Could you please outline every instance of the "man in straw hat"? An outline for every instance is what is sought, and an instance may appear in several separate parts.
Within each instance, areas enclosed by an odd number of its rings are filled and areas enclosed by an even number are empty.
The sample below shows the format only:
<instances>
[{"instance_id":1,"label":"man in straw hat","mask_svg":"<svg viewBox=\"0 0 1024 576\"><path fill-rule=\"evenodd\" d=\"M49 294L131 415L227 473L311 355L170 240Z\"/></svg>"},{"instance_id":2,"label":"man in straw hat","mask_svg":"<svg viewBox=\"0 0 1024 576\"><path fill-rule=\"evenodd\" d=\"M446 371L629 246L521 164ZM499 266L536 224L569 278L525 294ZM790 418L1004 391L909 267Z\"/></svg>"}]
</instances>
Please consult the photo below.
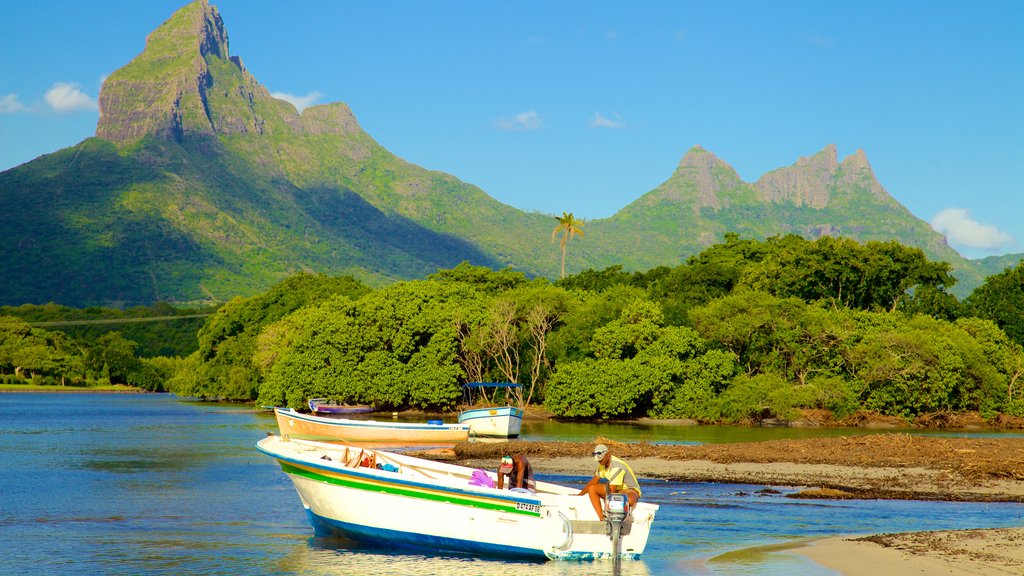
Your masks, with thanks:
<instances>
[{"instance_id":1,"label":"man in straw hat","mask_svg":"<svg viewBox=\"0 0 1024 576\"><path fill-rule=\"evenodd\" d=\"M594 477L584 486L579 495L589 495L592 504L600 520L604 520L602 500L606 497L606 491L626 493L632 510L641 495L641 490L635 475L629 466L622 460L610 454L607 446L603 444L597 444L594 448L592 455L598 464Z\"/></svg>"}]
</instances>

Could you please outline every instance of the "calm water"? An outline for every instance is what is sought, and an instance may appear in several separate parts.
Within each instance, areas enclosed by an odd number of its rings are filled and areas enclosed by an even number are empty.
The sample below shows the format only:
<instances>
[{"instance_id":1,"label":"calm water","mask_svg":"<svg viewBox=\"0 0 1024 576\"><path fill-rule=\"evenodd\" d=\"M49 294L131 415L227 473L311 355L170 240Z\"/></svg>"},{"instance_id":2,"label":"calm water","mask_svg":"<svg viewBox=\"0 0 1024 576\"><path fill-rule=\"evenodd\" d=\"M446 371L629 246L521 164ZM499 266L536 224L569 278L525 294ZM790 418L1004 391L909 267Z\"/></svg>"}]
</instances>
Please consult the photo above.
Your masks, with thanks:
<instances>
[{"instance_id":1,"label":"calm water","mask_svg":"<svg viewBox=\"0 0 1024 576\"><path fill-rule=\"evenodd\" d=\"M168 395L32 394L0 393L0 551L0 574L410 574L611 575L610 564L516 563L460 557L393 553L360 547L344 540L314 538L293 488L274 461L256 452L253 443L276 428L273 417L237 407L184 401ZM833 574L797 557L774 551L772 546L803 539L839 534L1021 525L1023 505L867 501L821 502L786 499L780 494L759 494L764 486L679 483L645 480L645 498L662 505L643 561L623 563L622 575L734 575ZM627 441L700 442L777 437L778 429L762 430L696 427L654 427L531 424L525 427L525 437L590 440L596 435ZM589 462L581 462L579 476L540 476L544 480L580 485L591 471Z\"/></svg>"}]
</instances>

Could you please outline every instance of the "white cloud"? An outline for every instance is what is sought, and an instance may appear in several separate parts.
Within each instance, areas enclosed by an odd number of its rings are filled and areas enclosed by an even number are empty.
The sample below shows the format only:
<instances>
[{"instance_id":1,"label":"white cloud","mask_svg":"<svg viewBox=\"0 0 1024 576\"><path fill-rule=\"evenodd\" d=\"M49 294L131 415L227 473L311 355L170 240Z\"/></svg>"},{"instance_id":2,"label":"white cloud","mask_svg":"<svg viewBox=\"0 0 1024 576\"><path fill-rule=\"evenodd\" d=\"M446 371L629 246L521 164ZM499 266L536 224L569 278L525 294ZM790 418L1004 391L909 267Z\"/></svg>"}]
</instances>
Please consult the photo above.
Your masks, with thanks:
<instances>
[{"instance_id":1,"label":"white cloud","mask_svg":"<svg viewBox=\"0 0 1024 576\"><path fill-rule=\"evenodd\" d=\"M543 120L539 114L535 111L522 112L510 118L499 118L496 124L499 129L505 131L529 131L538 129L543 126Z\"/></svg>"},{"instance_id":2,"label":"white cloud","mask_svg":"<svg viewBox=\"0 0 1024 576\"><path fill-rule=\"evenodd\" d=\"M316 103L324 95L317 91L314 91L304 96L300 96L282 92L272 92L271 96L278 99L284 100L290 103L301 113L304 109L309 107Z\"/></svg>"},{"instance_id":3,"label":"white cloud","mask_svg":"<svg viewBox=\"0 0 1024 576\"><path fill-rule=\"evenodd\" d=\"M90 97L80 90L77 84L58 82L45 93L45 100L52 109L59 113L67 113L85 110L95 111L99 109L96 100Z\"/></svg>"},{"instance_id":4,"label":"white cloud","mask_svg":"<svg viewBox=\"0 0 1024 576\"><path fill-rule=\"evenodd\" d=\"M8 94L6 95L0 96L0 114L7 113L15 113L27 111L28 107L21 103L16 94Z\"/></svg>"},{"instance_id":5,"label":"white cloud","mask_svg":"<svg viewBox=\"0 0 1024 576\"><path fill-rule=\"evenodd\" d=\"M593 128L621 128L625 126L625 124L621 119L618 114L613 114L614 118L608 118L596 111L593 117L588 124L588 127Z\"/></svg>"},{"instance_id":6,"label":"white cloud","mask_svg":"<svg viewBox=\"0 0 1024 576\"><path fill-rule=\"evenodd\" d=\"M972 219L968 210L959 208L951 208L940 211L933 219L931 224L934 229L947 237L950 243L968 248L981 249L997 249L1005 247L1013 243L1013 238L1008 234L991 225L982 224Z\"/></svg>"}]
</instances>

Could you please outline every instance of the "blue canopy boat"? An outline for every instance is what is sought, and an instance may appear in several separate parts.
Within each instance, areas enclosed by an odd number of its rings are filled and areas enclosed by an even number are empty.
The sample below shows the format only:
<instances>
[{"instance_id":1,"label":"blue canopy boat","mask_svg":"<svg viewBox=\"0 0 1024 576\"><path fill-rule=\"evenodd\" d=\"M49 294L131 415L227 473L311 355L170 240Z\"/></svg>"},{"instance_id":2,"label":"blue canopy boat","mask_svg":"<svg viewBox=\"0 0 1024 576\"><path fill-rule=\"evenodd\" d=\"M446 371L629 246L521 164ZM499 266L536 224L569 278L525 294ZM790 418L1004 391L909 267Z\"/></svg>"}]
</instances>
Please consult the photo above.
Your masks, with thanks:
<instances>
[{"instance_id":1,"label":"blue canopy boat","mask_svg":"<svg viewBox=\"0 0 1024 576\"><path fill-rule=\"evenodd\" d=\"M514 438L519 437L524 410L510 405L474 408L465 409L458 417L458 422L469 425L470 436L485 437ZM506 402L510 402L514 398L521 401L521 393L522 385L517 383L499 383L474 382L464 384L463 391L466 404L471 405L479 394L487 398L484 389L491 388L496 390L504 389Z\"/></svg>"}]
</instances>

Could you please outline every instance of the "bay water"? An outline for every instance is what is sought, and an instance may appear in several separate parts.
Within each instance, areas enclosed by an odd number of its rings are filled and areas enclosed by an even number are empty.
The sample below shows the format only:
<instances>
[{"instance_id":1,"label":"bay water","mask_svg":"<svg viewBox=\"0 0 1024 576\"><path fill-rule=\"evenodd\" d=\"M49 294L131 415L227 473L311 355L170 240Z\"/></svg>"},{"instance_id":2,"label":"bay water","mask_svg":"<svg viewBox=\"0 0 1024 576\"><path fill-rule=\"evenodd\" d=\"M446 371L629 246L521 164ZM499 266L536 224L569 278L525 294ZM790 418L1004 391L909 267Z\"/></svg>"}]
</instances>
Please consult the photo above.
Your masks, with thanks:
<instances>
[{"instance_id":1,"label":"bay water","mask_svg":"<svg viewBox=\"0 0 1024 576\"><path fill-rule=\"evenodd\" d=\"M253 444L277 428L273 416L248 407L191 401L164 394L90 394L2 393L0 403L0 574L107 574L286 575L440 574L567 575L612 574L611 563L523 562L367 548L346 540L315 538L291 483L273 460L259 453ZM891 501L808 501L785 498L794 488L725 484L672 482L642 478L645 500L661 504L643 560L621 564L622 575L828 575L834 573L784 550L789 544L827 536L925 530L1019 526L1024 520L1024 504ZM767 439L781 435L831 434L835 432L607 424L534 424L524 423L524 439L593 440L597 435L620 441L697 442ZM539 475L541 480L581 486L592 472L592 462L581 460L579 475Z\"/></svg>"}]
</instances>

